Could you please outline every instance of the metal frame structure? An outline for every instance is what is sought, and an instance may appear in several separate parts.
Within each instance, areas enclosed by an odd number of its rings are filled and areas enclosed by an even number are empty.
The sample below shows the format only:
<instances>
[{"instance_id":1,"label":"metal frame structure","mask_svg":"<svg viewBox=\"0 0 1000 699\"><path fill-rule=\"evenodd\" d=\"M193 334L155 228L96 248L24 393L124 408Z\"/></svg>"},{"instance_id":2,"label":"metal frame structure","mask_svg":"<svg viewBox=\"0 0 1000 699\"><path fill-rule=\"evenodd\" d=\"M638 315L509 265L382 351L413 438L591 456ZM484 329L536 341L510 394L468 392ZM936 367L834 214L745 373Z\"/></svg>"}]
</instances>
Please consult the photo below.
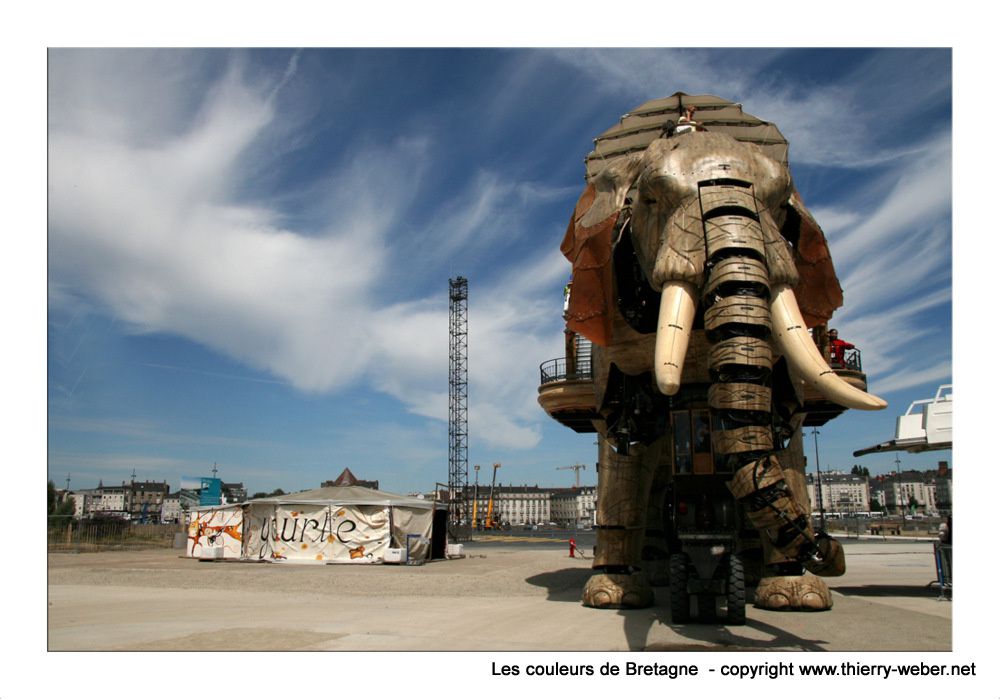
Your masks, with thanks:
<instances>
[{"instance_id":1,"label":"metal frame structure","mask_svg":"<svg viewBox=\"0 0 1000 699\"><path fill-rule=\"evenodd\" d=\"M449 534L452 540L466 540L472 537L468 503L468 313L467 305L468 295L468 280L460 276L449 281L450 316L449 379Z\"/></svg>"}]
</instances>

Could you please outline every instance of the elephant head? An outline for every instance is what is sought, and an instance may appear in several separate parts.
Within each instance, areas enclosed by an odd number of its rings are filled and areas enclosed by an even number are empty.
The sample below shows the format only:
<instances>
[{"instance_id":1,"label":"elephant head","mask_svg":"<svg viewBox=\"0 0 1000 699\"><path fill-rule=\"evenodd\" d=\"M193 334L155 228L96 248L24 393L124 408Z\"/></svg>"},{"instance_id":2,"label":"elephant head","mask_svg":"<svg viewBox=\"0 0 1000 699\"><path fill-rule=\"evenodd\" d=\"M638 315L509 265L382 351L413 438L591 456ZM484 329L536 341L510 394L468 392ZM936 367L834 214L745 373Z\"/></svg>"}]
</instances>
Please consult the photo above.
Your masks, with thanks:
<instances>
[{"instance_id":1,"label":"elephant head","mask_svg":"<svg viewBox=\"0 0 1000 699\"><path fill-rule=\"evenodd\" d=\"M646 282L660 297L653 368L660 393L673 396L680 388L682 371L699 300L705 313L705 327L711 340L725 343L715 351L722 363L729 352L750 353L761 366L772 362L768 339L773 338L777 353L785 357L797 375L833 402L851 408L874 410L886 408L886 402L841 380L820 355L801 312L794 292L800 278L789 240L782 236L781 225L793 210L795 217L809 216L801 207L787 168L756 147L722 133L692 132L654 140L644 152L621 159L597 173L584 193L570 228L577 239L619 226L621 210L631 204L630 236ZM609 340L591 326L582 332L601 345ZM574 277L589 270L576 259ZM571 304L570 324L573 328L574 310ZM564 252L570 253L571 244L564 243Z\"/></svg>"}]
</instances>

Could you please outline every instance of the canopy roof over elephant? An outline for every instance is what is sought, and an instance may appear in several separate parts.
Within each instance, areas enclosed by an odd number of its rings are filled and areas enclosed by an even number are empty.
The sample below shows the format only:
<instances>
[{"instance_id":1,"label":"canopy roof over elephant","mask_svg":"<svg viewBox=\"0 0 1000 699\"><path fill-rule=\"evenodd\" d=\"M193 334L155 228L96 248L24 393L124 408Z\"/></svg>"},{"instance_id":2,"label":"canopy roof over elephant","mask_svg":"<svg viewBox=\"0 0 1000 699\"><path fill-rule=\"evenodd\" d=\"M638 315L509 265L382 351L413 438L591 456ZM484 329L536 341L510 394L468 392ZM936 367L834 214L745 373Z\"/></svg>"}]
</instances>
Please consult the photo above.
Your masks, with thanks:
<instances>
[{"instance_id":1,"label":"canopy roof over elephant","mask_svg":"<svg viewBox=\"0 0 1000 699\"><path fill-rule=\"evenodd\" d=\"M649 101L622 116L618 124L605 131L594 140L595 148L586 158L586 177L588 181L610 163L629 154L643 151L652 141L661 136L670 122L677 123L687 107L695 107L694 120L710 131L728 134L738 141L752 143L761 147L768 156L784 165L788 166L788 142L775 125L743 112L742 105L711 95L688 95L679 91L668 97Z\"/></svg>"}]
</instances>

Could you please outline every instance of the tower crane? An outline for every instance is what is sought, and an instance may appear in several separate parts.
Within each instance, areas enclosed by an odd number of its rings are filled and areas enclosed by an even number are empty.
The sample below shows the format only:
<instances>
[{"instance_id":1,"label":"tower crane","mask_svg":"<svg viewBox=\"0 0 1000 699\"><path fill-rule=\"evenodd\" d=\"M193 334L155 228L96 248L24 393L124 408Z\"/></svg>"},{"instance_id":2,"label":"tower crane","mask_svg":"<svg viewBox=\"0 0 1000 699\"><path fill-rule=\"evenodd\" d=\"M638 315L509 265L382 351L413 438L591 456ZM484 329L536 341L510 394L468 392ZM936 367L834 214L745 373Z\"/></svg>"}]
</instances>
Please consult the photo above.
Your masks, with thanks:
<instances>
[{"instance_id":1,"label":"tower crane","mask_svg":"<svg viewBox=\"0 0 1000 699\"><path fill-rule=\"evenodd\" d=\"M585 464L576 464L571 466L566 466L556 467L556 470L569 470L571 469L575 471L575 486L578 490L580 486L580 471L586 468Z\"/></svg>"}]
</instances>

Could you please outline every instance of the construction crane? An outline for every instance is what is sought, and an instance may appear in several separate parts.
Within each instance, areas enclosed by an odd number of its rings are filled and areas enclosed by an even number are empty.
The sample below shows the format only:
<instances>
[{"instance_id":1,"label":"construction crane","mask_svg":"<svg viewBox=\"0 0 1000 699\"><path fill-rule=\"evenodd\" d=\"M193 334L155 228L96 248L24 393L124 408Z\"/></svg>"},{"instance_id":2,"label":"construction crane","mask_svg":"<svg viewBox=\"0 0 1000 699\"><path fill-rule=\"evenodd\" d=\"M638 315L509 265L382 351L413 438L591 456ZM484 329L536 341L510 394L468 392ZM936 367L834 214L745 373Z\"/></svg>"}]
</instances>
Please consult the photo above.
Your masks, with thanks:
<instances>
[{"instance_id":1,"label":"construction crane","mask_svg":"<svg viewBox=\"0 0 1000 699\"><path fill-rule=\"evenodd\" d=\"M583 470L587 467L583 464L574 464L576 465L568 466L556 467L556 470L569 470L571 469L575 471L575 486L578 490L580 486L580 470Z\"/></svg>"},{"instance_id":2,"label":"construction crane","mask_svg":"<svg viewBox=\"0 0 1000 699\"><path fill-rule=\"evenodd\" d=\"M477 527L478 495L478 476L480 469L480 464L474 464L475 476L475 480L473 496L473 503L471 525L474 531Z\"/></svg>"},{"instance_id":3,"label":"construction crane","mask_svg":"<svg viewBox=\"0 0 1000 699\"><path fill-rule=\"evenodd\" d=\"M493 463L493 474L484 526L487 529L493 529L497 528L498 524L495 520L493 515L494 503L494 493L496 478L496 474L501 465L498 463Z\"/></svg>"}]
</instances>

